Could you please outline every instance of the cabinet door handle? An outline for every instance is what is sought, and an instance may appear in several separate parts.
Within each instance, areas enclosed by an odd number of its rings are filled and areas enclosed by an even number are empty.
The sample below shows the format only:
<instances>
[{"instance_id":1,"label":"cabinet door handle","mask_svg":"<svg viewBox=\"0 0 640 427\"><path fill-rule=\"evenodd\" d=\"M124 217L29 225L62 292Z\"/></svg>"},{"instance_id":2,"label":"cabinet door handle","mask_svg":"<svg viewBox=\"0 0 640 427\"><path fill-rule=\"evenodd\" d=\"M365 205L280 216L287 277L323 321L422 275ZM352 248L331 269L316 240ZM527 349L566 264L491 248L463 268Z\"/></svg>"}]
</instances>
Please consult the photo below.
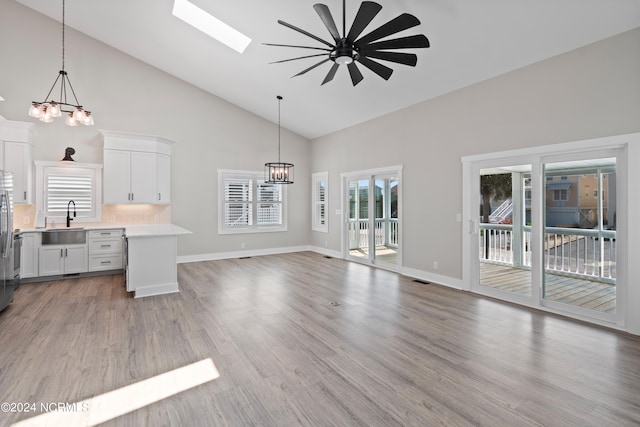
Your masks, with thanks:
<instances>
[{"instance_id":1,"label":"cabinet door handle","mask_svg":"<svg viewBox=\"0 0 640 427\"><path fill-rule=\"evenodd\" d=\"M68 255L68 249L65 248L65 257L69 256Z\"/></svg>"},{"instance_id":2,"label":"cabinet door handle","mask_svg":"<svg viewBox=\"0 0 640 427\"><path fill-rule=\"evenodd\" d=\"M161 198L161 193L158 193L158 199L160 202Z\"/></svg>"},{"instance_id":3,"label":"cabinet door handle","mask_svg":"<svg viewBox=\"0 0 640 427\"><path fill-rule=\"evenodd\" d=\"M105 244L100 246L102 247L100 248L109 248L112 246L109 244Z\"/></svg>"},{"instance_id":4,"label":"cabinet door handle","mask_svg":"<svg viewBox=\"0 0 640 427\"><path fill-rule=\"evenodd\" d=\"M64 253L62 247L60 250L60 256L61 258L64 257Z\"/></svg>"},{"instance_id":5,"label":"cabinet door handle","mask_svg":"<svg viewBox=\"0 0 640 427\"><path fill-rule=\"evenodd\" d=\"M27 191L24 191L24 200L27 200Z\"/></svg>"},{"instance_id":6,"label":"cabinet door handle","mask_svg":"<svg viewBox=\"0 0 640 427\"><path fill-rule=\"evenodd\" d=\"M112 234L109 232L104 232L100 233L102 235L109 236Z\"/></svg>"},{"instance_id":7,"label":"cabinet door handle","mask_svg":"<svg viewBox=\"0 0 640 427\"><path fill-rule=\"evenodd\" d=\"M110 261L102 261L101 264L109 264L112 262Z\"/></svg>"}]
</instances>

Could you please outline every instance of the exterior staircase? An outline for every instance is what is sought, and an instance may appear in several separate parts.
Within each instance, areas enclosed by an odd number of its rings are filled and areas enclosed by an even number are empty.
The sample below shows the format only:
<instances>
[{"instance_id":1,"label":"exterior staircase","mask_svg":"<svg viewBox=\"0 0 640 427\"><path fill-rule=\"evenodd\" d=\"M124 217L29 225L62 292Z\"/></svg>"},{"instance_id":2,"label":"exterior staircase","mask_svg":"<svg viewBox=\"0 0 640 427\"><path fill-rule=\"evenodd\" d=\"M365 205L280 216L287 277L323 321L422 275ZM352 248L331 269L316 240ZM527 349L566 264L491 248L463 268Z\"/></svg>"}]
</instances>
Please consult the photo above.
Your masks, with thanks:
<instances>
[{"instance_id":1,"label":"exterior staircase","mask_svg":"<svg viewBox=\"0 0 640 427\"><path fill-rule=\"evenodd\" d=\"M502 223L505 219L510 217L513 211L513 204L512 199L506 199L499 207L495 209L489 217L489 222L495 224Z\"/></svg>"}]
</instances>

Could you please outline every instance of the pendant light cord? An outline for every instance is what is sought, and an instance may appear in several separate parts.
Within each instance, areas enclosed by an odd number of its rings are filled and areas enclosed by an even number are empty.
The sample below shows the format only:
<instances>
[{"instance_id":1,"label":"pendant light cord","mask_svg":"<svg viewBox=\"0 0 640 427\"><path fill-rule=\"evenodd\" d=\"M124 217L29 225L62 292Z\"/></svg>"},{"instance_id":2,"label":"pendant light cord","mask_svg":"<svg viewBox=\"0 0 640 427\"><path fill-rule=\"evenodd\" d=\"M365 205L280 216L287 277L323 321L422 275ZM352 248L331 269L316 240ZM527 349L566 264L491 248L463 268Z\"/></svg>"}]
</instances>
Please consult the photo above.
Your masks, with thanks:
<instances>
[{"instance_id":1,"label":"pendant light cord","mask_svg":"<svg viewBox=\"0 0 640 427\"><path fill-rule=\"evenodd\" d=\"M278 161L280 164L280 155L281 135L281 104L282 96L278 95L277 97L278 101Z\"/></svg>"},{"instance_id":2,"label":"pendant light cord","mask_svg":"<svg viewBox=\"0 0 640 427\"><path fill-rule=\"evenodd\" d=\"M63 0L62 3L62 71L66 70L65 69L65 0Z\"/></svg>"}]
</instances>

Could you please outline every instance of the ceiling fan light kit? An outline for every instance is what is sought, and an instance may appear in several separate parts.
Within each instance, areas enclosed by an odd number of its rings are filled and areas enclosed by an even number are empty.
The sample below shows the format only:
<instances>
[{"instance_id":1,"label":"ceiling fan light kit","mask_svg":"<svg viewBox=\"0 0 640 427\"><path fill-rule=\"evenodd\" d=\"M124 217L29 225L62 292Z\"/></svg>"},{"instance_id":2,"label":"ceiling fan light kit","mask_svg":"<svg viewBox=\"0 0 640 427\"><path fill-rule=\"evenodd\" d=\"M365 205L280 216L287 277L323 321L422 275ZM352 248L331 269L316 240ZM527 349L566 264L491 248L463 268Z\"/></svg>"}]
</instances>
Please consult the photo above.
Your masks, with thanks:
<instances>
[{"instance_id":1,"label":"ceiling fan light kit","mask_svg":"<svg viewBox=\"0 0 640 427\"><path fill-rule=\"evenodd\" d=\"M362 2L350 29L347 34L346 29L346 0L343 0L343 15L342 36L339 32L332 15L327 5L318 3L313 6L319 16L332 37L332 42L327 41L313 34L279 19L279 24L298 32L321 43L327 47L304 46L283 44L263 43L268 46L289 47L324 51L322 53L309 55L272 62L280 63L315 57L326 56L324 59L292 77L300 76L329 61L334 62L321 85L331 82L340 66L346 64L354 87L363 80L363 76L356 64L359 63L387 81L391 76L394 70L377 61L379 60L411 66L417 65L417 55L410 53L392 51L400 49L427 48L431 45L425 35L415 35L391 39L385 39L387 37L419 25L420 21L413 15L404 13L361 37L362 33L382 9L380 4L370 1Z\"/></svg>"}]
</instances>

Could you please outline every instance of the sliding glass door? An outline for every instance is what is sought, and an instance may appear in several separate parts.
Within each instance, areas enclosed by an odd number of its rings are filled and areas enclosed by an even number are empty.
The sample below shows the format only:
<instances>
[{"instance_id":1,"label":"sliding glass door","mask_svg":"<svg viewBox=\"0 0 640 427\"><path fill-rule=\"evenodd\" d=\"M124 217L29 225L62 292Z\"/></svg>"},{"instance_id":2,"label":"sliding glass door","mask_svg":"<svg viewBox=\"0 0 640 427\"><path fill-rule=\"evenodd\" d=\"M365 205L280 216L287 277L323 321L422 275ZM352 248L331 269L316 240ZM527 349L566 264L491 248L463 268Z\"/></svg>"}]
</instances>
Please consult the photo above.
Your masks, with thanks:
<instances>
[{"instance_id":1,"label":"sliding glass door","mask_svg":"<svg viewBox=\"0 0 640 427\"><path fill-rule=\"evenodd\" d=\"M480 286L498 292L508 293L530 297L532 293L531 260L531 228L532 224L531 207L531 165L499 165L498 166L480 169L478 173L480 208L477 267Z\"/></svg>"},{"instance_id":2,"label":"sliding glass door","mask_svg":"<svg viewBox=\"0 0 640 427\"><path fill-rule=\"evenodd\" d=\"M370 236L371 222L369 218L369 198L370 180L367 178L353 178L348 183L348 252L348 256L358 261L369 260L371 253L371 248L372 244Z\"/></svg>"},{"instance_id":3,"label":"sliding glass door","mask_svg":"<svg viewBox=\"0 0 640 427\"><path fill-rule=\"evenodd\" d=\"M483 294L534 307L543 307L577 316L611 323L620 322L624 315L622 303L627 290L618 282L619 262L623 245L619 242L626 237L621 231L619 188L624 188L624 149L612 148L565 152L559 154L519 156L480 160L465 168L468 232L464 237L469 263L465 275L469 280L470 289Z\"/></svg>"},{"instance_id":4,"label":"sliding glass door","mask_svg":"<svg viewBox=\"0 0 640 427\"><path fill-rule=\"evenodd\" d=\"M345 240L346 244L346 258L354 261L377 265L390 269L396 269L400 262L400 183L399 173L386 172L353 174L345 178L346 214Z\"/></svg>"},{"instance_id":5,"label":"sliding glass door","mask_svg":"<svg viewBox=\"0 0 640 427\"><path fill-rule=\"evenodd\" d=\"M567 305L572 307L574 311L615 314L617 297L616 280L617 251L616 236L617 207L616 157L590 158L572 161L546 162L544 166L545 193L544 198L544 214L545 220L543 258L544 268L542 296L545 303L552 306Z\"/></svg>"}]
</instances>

